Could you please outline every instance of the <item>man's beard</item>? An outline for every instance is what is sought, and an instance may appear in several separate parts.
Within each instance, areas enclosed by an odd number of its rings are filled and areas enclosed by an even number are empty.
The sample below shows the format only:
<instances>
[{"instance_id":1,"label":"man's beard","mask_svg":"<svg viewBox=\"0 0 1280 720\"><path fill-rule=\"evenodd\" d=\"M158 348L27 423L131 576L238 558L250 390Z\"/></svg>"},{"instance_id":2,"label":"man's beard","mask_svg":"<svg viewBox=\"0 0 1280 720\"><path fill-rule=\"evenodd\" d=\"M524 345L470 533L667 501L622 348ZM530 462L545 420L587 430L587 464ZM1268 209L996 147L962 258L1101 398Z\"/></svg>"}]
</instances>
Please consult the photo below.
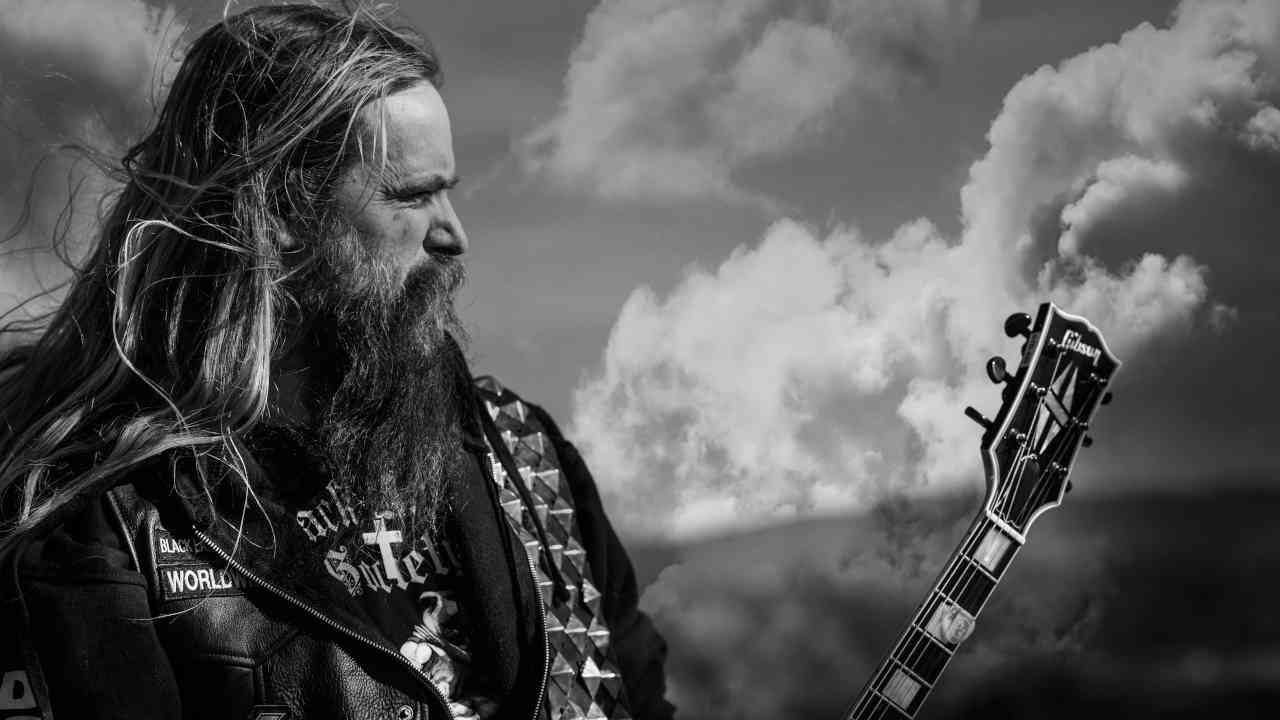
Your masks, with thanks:
<instances>
[{"instance_id":1,"label":"man's beard","mask_svg":"<svg viewBox=\"0 0 1280 720\"><path fill-rule=\"evenodd\" d=\"M332 482L352 500L366 520L375 513L390 512L400 517L408 538L435 537L447 508L450 478L456 475L462 452L460 422L466 407L470 381L462 348L465 338L452 302L465 277L463 266L452 256L438 256L410 271L401 283L348 236L330 243L316 256L316 267L303 279L302 308L312 318L310 369L313 376L307 399L314 418L311 431Z\"/></svg>"}]
</instances>

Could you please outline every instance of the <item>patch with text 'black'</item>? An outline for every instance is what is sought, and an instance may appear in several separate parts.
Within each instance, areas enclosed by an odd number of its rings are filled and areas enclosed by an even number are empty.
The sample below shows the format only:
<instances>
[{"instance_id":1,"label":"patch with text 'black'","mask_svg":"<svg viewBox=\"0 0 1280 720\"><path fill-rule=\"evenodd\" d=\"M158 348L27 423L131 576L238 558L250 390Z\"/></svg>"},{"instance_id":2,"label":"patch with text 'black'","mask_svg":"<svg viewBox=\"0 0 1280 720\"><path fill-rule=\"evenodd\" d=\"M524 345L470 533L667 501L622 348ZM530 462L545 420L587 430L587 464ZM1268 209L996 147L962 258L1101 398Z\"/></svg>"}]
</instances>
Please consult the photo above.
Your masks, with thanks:
<instances>
[{"instance_id":1,"label":"patch with text 'black'","mask_svg":"<svg viewBox=\"0 0 1280 720\"><path fill-rule=\"evenodd\" d=\"M242 595L247 582L231 569L215 566L207 559L208 553L201 553L202 548L198 539L177 537L163 528L157 527L154 532L152 546L160 597L165 601L217 596Z\"/></svg>"}]
</instances>

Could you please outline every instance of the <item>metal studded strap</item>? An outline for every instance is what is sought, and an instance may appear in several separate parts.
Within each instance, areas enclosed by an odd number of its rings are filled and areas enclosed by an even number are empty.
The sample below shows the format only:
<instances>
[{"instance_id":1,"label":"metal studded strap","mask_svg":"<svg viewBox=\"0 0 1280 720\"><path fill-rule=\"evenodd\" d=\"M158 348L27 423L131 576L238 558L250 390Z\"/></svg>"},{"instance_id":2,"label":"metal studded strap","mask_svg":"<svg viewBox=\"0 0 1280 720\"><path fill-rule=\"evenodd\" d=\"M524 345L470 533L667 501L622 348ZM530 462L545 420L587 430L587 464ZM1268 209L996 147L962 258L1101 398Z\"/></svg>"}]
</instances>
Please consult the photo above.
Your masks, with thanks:
<instances>
[{"instance_id":1,"label":"metal studded strap","mask_svg":"<svg viewBox=\"0 0 1280 720\"><path fill-rule=\"evenodd\" d=\"M604 620L600 593L592 579L575 520L572 494L567 486L552 444L528 406L490 377L476 381L479 394L521 476L519 480L510 477L491 446L487 454L506 519L523 543L544 601L551 661L546 698L551 720L631 720L623 686L611 648L610 631ZM546 562L553 562L568 587L567 601L557 601ZM512 481L524 482L533 507L526 506ZM542 525L550 546L543 553L533 514Z\"/></svg>"}]
</instances>

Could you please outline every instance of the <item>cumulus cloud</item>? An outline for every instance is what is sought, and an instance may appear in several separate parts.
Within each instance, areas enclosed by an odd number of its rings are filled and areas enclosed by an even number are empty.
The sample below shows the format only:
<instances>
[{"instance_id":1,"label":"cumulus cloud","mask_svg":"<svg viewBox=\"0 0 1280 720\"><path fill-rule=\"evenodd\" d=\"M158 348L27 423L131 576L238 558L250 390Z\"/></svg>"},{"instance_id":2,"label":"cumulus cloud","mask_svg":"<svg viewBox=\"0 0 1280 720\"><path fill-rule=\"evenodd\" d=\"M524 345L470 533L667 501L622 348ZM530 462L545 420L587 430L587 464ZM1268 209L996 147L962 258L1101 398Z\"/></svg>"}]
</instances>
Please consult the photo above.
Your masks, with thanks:
<instances>
[{"instance_id":1,"label":"cumulus cloud","mask_svg":"<svg viewBox=\"0 0 1280 720\"><path fill-rule=\"evenodd\" d=\"M743 201L761 199L735 181L734 172L753 162L789 151L820 133L833 117L833 110L852 99L874 95L930 74L948 57L975 19L978 0L815 0L790 4L769 0L626 0L599 4L589 16L581 40L571 55L562 104L556 116L523 139L521 154L528 168L569 186L610 198L658 201L706 197Z\"/></svg>"},{"instance_id":2,"label":"cumulus cloud","mask_svg":"<svg viewBox=\"0 0 1280 720\"><path fill-rule=\"evenodd\" d=\"M1246 143L1256 149L1280 152L1280 110L1272 106L1266 106L1258 111L1247 123L1243 132L1243 137Z\"/></svg>"},{"instance_id":3,"label":"cumulus cloud","mask_svg":"<svg viewBox=\"0 0 1280 720\"><path fill-rule=\"evenodd\" d=\"M773 225L754 245L743 245L715 271L695 269L664 299L641 287L628 299L612 331L599 373L583 382L575 396L575 431L627 527L637 533L684 536L773 522L798 514L855 510L890 492L942 493L980 478L976 428L959 412L967 403L990 411L996 396L979 371L984 357L1016 349L998 331L1003 315L1050 299L1095 321L1122 360L1153 339L1198 322L1222 331L1238 313L1229 303L1210 303L1209 266L1196 256L1247 253L1251 243L1270 243L1277 226L1267 225L1276 178L1262 172L1275 158L1271 138L1280 85L1280 4L1255 2L1184 2L1166 29L1144 24L1108 44L1026 76L1010 90L989 132L990 149L973 166L960 198L964 228L957 237L944 237L926 219L909 223L882 241L843 226L824 232L790 220ZM1205 223L1256 212L1257 227L1218 242L1159 223L1161 234L1127 231L1161 215L1180 223L1189 212Z\"/></svg>"},{"instance_id":4,"label":"cumulus cloud","mask_svg":"<svg viewBox=\"0 0 1280 720\"><path fill-rule=\"evenodd\" d=\"M1074 255L1080 251L1081 237L1093 229L1096 222L1123 211L1125 202L1141 203L1145 195L1161 193L1172 194L1183 187L1187 178L1186 172L1178 165L1130 155L1101 161L1077 199L1066 206L1061 213L1061 222L1065 229L1059 240L1059 251L1065 255Z\"/></svg>"},{"instance_id":5,"label":"cumulus cloud","mask_svg":"<svg viewBox=\"0 0 1280 720\"><path fill-rule=\"evenodd\" d=\"M183 28L173 7L155 7L139 0L15 0L0 18L0 35L9 53L24 60L20 65L42 64L51 69L72 74L82 82L120 95L123 103L146 101L154 87L154 78L171 66L171 42Z\"/></svg>"},{"instance_id":6,"label":"cumulus cloud","mask_svg":"<svg viewBox=\"0 0 1280 720\"><path fill-rule=\"evenodd\" d=\"M118 158L150 118L154 99L177 66L172 47L186 28L173 6L152 6L140 0L17 0L0 13L0 63L5 69L5 81L0 103L0 120L7 130L0 138L0 154L12 168L38 168L36 174L13 173L0 188L0 217L7 231L26 215L19 234L0 246L0 305L5 309L66 278L67 272L50 253L50 244L59 227L69 224L67 255L76 258L95 223L99 199L114 186L94 165L75 153L56 151L69 142ZM68 209L67 200L77 187L73 202Z\"/></svg>"}]
</instances>

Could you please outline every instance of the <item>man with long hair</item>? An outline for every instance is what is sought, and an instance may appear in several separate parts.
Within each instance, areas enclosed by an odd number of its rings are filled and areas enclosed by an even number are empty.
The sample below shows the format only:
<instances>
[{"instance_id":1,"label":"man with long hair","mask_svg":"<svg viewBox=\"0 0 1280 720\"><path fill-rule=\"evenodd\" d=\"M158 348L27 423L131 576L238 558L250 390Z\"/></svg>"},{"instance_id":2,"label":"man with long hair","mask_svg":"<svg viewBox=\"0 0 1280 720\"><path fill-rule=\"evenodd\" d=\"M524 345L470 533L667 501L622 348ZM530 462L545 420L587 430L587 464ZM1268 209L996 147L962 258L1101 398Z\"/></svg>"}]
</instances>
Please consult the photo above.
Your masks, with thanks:
<instances>
[{"instance_id":1,"label":"man with long hair","mask_svg":"<svg viewBox=\"0 0 1280 720\"><path fill-rule=\"evenodd\" d=\"M296 5L257 8L223 19L193 41L152 130L122 160L125 182L65 299L34 340L0 355L0 714L49 718L659 718L673 713L663 696L665 644L638 608L634 574L582 459L545 412L488 378L470 378L453 304L468 241L447 197L456 180L449 116L441 99L439 62L425 39L369 13Z\"/></svg>"}]
</instances>

